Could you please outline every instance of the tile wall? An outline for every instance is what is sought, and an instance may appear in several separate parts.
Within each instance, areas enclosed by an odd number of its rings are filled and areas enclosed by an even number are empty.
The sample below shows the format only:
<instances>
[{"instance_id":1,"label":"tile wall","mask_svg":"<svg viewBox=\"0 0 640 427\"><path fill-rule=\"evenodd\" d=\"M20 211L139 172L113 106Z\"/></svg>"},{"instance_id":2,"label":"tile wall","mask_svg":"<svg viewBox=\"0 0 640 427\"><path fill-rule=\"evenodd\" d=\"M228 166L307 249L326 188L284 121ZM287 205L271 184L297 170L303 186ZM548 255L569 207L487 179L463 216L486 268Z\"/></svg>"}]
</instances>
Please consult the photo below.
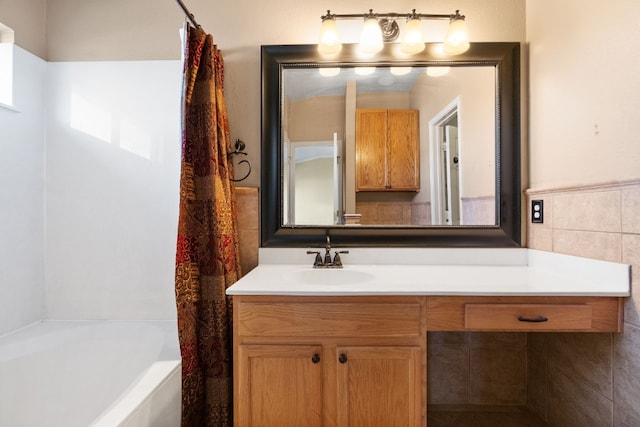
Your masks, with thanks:
<instances>
[{"instance_id":1,"label":"tile wall","mask_svg":"<svg viewBox=\"0 0 640 427\"><path fill-rule=\"evenodd\" d=\"M428 404L449 405L525 405L527 400L526 380L527 370L527 337L525 333L475 333L453 332L429 332L428 336L427 353L428 391L427 398Z\"/></svg>"},{"instance_id":2,"label":"tile wall","mask_svg":"<svg viewBox=\"0 0 640 427\"><path fill-rule=\"evenodd\" d=\"M409 202L356 202L356 212L361 214L361 224L380 225L411 225L413 220L414 203Z\"/></svg>"},{"instance_id":3,"label":"tile wall","mask_svg":"<svg viewBox=\"0 0 640 427\"><path fill-rule=\"evenodd\" d=\"M620 334L528 334L527 381L528 405L552 426L567 427L600 426L631 427L640 425L640 292L636 286L625 305L624 333ZM532 248L609 261L628 263L632 266L632 284L640 282L640 180L569 188L527 191L529 207L531 200L544 200L544 223L532 225L528 211L528 246Z\"/></svg>"},{"instance_id":4,"label":"tile wall","mask_svg":"<svg viewBox=\"0 0 640 427\"><path fill-rule=\"evenodd\" d=\"M255 187L236 187L237 212L239 233L240 252L242 271L244 275L258 265L258 248L260 244L259 227L259 190Z\"/></svg>"},{"instance_id":5,"label":"tile wall","mask_svg":"<svg viewBox=\"0 0 640 427\"><path fill-rule=\"evenodd\" d=\"M356 207L356 212L362 214L361 221L362 224L385 225L432 225L431 202L376 202L368 201L366 202L357 202ZM495 201L492 195L488 197L462 198L461 209L462 220L464 224L491 224L495 223Z\"/></svg>"}]
</instances>

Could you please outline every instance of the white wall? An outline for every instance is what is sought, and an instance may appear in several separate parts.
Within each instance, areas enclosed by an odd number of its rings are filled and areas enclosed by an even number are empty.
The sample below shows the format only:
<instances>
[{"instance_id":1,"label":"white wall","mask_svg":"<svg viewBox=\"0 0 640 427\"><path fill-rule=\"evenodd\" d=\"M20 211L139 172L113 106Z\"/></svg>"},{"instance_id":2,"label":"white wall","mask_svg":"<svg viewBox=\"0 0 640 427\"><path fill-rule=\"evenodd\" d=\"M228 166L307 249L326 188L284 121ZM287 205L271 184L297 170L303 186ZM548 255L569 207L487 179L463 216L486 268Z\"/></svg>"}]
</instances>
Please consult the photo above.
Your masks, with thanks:
<instances>
[{"instance_id":1,"label":"white wall","mask_svg":"<svg viewBox=\"0 0 640 427\"><path fill-rule=\"evenodd\" d=\"M600 183L640 176L640 95L640 80L637 75L640 68L640 36L637 19L640 14L640 3L636 0L622 0L614 2L595 1L587 6L580 0L536 0L527 2L526 8L530 69L530 188Z\"/></svg>"},{"instance_id":2,"label":"white wall","mask_svg":"<svg viewBox=\"0 0 640 427\"><path fill-rule=\"evenodd\" d=\"M179 186L181 61L124 62L49 62L47 83L46 204L46 317L58 319L175 319L174 272Z\"/></svg>"},{"instance_id":3,"label":"white wall","mask_svg":"<svg viewBox=\"0 0 640 427\"><path fill-rule=\"evenodd\" d=\"M43 206L44 192L44 169L43 160L44 126L43 106L46 66L44 61L20 48L14 47L14 104L18 112L0 107L0 334L41 319L43 310L44 264L44 210Z\"/></svg>"},{"instance_id":4,"label":"white wall","mask_svg":"<svg viewBox=\"0 0 640 427\"><path fill-rule=\"evenodd\" d=\"M334 224L334 161L333 157L324 157L296 163L295 168L295 224L331 225Z\"/></svg>"}]
</instances>

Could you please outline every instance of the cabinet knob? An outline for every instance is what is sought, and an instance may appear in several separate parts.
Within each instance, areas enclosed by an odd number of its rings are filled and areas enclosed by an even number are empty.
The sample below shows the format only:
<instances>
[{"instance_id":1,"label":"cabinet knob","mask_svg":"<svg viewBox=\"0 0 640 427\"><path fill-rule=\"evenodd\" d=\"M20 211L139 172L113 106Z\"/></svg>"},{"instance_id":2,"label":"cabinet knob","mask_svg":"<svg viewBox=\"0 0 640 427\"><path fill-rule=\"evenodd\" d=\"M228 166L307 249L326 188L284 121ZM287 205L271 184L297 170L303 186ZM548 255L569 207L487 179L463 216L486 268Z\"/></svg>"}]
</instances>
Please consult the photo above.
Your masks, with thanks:
<instances>
[{"instance_id":1,"label":"cabinet knob","mask_svg":"<svg viewBox=\"0 0 640 427\"><path fill-rule=\"evenodd\" d=\"M314 353L311 359L314 364L316 364L320 362L320 355L316 353Z\"/></svg>"},{"instance_id":2,"label":"cabinet knob","mask_svg":"<svg viewBox=\"0 0 640 427\"><path fill-rule=\"evenodd\" d=\"M347 354L341 353L338 359L339 363L344 364L346 363L348 359L346 355Z\"/></svg>"}]
</instances>

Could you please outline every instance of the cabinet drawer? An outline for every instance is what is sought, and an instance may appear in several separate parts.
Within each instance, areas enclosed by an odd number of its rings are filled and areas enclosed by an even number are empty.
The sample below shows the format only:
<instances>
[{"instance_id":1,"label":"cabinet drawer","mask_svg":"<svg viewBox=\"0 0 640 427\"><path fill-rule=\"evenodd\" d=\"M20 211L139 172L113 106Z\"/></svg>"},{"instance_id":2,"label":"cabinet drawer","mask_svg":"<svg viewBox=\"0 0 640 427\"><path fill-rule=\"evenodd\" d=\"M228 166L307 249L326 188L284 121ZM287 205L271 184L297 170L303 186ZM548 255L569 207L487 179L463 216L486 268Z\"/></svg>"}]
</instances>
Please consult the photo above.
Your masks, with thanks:
<instances>
[{"instance_id":1,"label":"cabinet drawer","mask_svg":"<svg viewBox=\"0 0 640 427\"><path fill-rule=\"evenodd\" d=\"M558 331L569 332L573 331L596 332L622 332L624 299L619 297L525 296L435 296L426 298L426 327L428 331Z\"/></svg>"},{"instance_id":2,"label":"cabinet drawer","mask_svg":"<svg viewBox=\"0 0 640 427\"><path fill-rule=\"evenodd\" d=\"M534 330L549 331L572 330L590 330L592 326L592 308L588 305L542 304L465 304L464 319L466 329L485 330Z\"/></svg>"},{"instance_id":3,"label":"cabinet drawer","mask_svg":"<svg viewBox=\"0 0 640 427\"><path fill-rule=\"evenodd\" d=\"M304 298L297 297L295 302L282 302L237 301L234 307L237 332L240 337L380 337L418 337L421 333L421 310L423 306L419 301L395 302L384 303L376 302L345 302L299 301Z\"/></svg>"}]
</instances>

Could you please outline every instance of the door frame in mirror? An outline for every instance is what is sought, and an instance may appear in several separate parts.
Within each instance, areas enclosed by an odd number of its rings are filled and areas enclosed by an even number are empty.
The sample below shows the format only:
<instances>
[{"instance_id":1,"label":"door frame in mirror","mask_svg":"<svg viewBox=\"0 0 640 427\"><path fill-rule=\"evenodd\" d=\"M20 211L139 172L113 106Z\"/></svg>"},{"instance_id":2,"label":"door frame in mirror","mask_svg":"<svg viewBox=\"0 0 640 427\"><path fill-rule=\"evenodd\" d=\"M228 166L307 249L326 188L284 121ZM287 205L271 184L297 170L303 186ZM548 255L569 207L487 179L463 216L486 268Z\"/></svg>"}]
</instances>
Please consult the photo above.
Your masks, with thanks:
<instances>
[{"instance_id":1,"label":"door frame in mirror","mask_svg":"<svg viewBox=\"0 0 640 427\"><path fill-rule=\"evenodd\" d=\"M261 247L305 247L322 245L328 230L334 246L350 247L364 246L449 247L517 247L521 245L521 204L520 81L520 44L516 42L497 42L493 43L472 43L470 49L463 54L449 57L437 54L438 43L428 43L424 52L407 59L398 59L395 54L396 44L387 44L375 58L363 59L358 57L355 45L344 45L338 56L327 59L318 54L316 45L262 45L261 51L262 90L261 111L262 118L261 141L261 221ZM283 226L282 131L282 71L287 68L357 66L396 66L425 65L462 66L467 65L496 66L496 225L478 226L434 226L430 227L346 225L326 226Z\"/></svg>"}]
</instances>

